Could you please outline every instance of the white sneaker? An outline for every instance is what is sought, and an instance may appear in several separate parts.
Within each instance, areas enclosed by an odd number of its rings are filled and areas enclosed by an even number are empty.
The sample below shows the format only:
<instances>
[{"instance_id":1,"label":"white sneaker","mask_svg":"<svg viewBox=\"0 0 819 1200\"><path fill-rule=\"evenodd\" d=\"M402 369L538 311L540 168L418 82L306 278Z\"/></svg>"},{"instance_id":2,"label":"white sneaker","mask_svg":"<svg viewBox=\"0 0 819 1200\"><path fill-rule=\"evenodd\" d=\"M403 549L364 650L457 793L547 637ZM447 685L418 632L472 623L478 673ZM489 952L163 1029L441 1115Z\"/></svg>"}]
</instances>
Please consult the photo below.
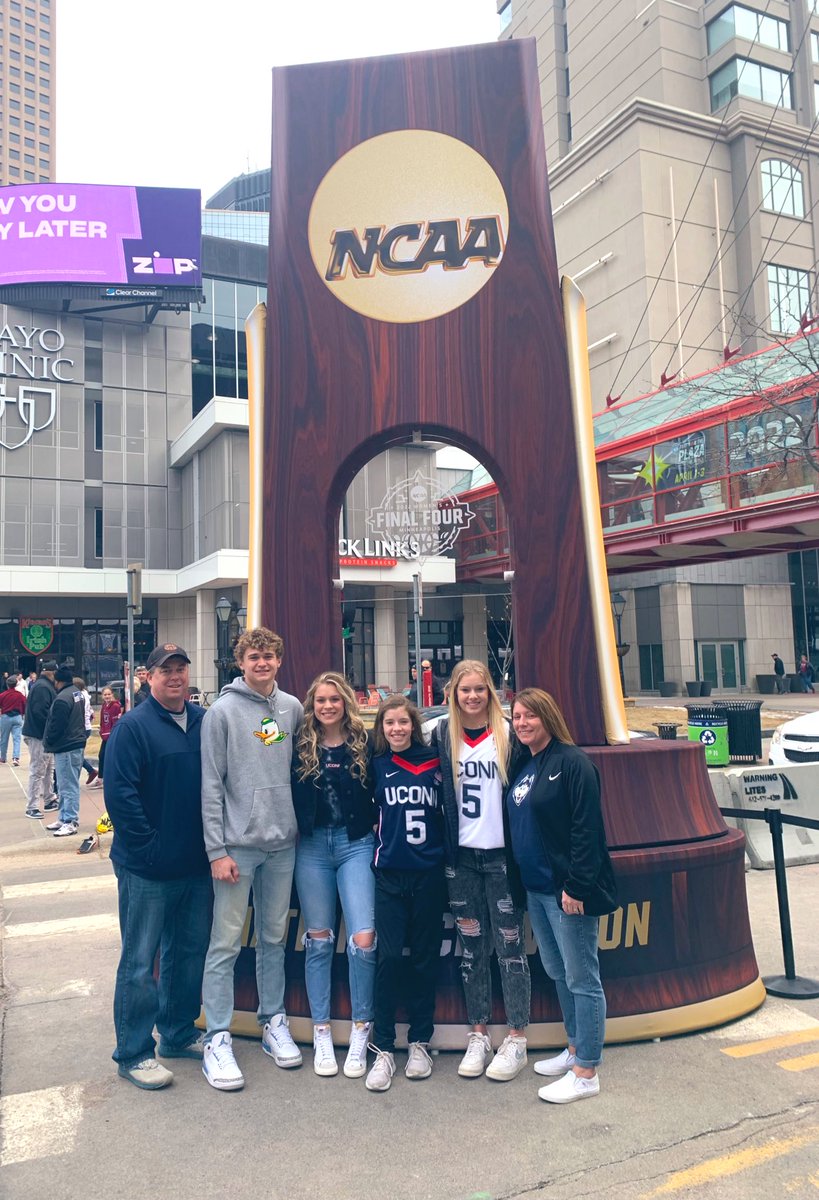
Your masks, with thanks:
<instances>
[{"instance_id":1,"label":"white sneaker","mask_svg":"<svg viewBox=\"0 0 819 1200\"><path fill-rule=\"evenodd\" d=\"M492 1051L491 1043L488 1035L473 1031L469 1035L466 1052L458 1068L458 1075L465 1077L477 1077L483 1074L486 1066L487 1059L491 1057Z\"/></svg>"},{"instance_id":2,"label":"white sneaker","mask_svg":"<svg viewBox=\"0 0 819 1200\"><path fill-rule=\"evenodd\" d=\"M497 1081L508 1081L515 1078L527 1065L527 1042L525 1037L508 1035L504 1040L491 1063L486 1071L487 1078Z\"/></svg>"},{"instance_id":3,"label":"white sneaker","mask_svg":"<svg viewBox=\"0 0 819 1200\"><path fill-rule=\"evenodd\" d=\"M78 823L70 821L60 823L59 827L53 833L53 837L62 837L74 835L78 834Z\"/></svg>"},{"instance_id":4,"label":"white sneaker","mask_svg":"<svg viewBox=\"0 0 819 1200\"><path fill-rule=\"evenodd\" d=\"M547 1059L536 1061L534 1065L534 1072L543 1076L562 1076L575 1065L575 1056L567 1048L557 1055Z\"/></svg>"},{"instance_id":5,"label":"white sneaker","mask_svg":"<svg viewBox=\"0 0 819 1200\"><path fill-rule=\"evenodd\" d=\"M229 1032L224 1031L215 1034L213 1038L205 1044L202 1069L206 1079L216 1090L240 1090L244 1085L244 1078L233 1053L231 1036Z\"/></svg>"},{"instance_id":6,"label":"white sneaker","mask_svg":"<svg viewBox=\"0 0 819 1200\"><path fill-rule=\"evenodd\" d=\"M372 1022L355 1022L351 1028L349 1046L343 1070L344 1075L349 1078L359 1078L365 1075L367 1071L367 1049L369 1038L372 1028Z\"/></svg>"},{"instance_id":7,"label":"white sneaker","mask_svg":"<svg viewBox=\"0 0 819 1200\"><path fill-rule=\"evenodd\" d=\"M263 1027L262 1047L265 1053L273 1058L277 1066L284 1068L291 1068L301 1066L303 1061L301 1051L295 1043L290 1033L287 1017L283 1014L277 1014Z\"/></svg>"},{"instance_id":8,"label":"white sneaker","mask_svg":"<svg viewBox=\"0 0 819 1200\"><path fill-rule=\"evenodd\" d=\"M45 829L53 833L61 828L63 822L59 819L57 819L52 822L50 822L44 826ZM27 810L27 815L29 814L29 810Z\"/></svg>"},{"instance_id":9,"label":"white sneaker","mask_svg":"<svg viewBox=\"0 0 819 1200\"><path fill-rule=\"evenodd\" d=\"M408 1058L405 1069L405 1076L410 1080L427 1078L432 1074L433 1063L426 1044L418 1042L409 1043Z\"/></svg>"},{"instance_id":10,"label":"white sneaker","mask_svg":"<svg viewBox=\"0 0 819 1200\"><path fill-rule=\"evenodd\" d=\"M395 1070L395 1062L393 1053L379 1050L374 1046L370 1047L376 1053L376 1059L366 1078L365 1086L368 1090L381 1092L389 1090Z\"/></svg>"},{"instance_id":11,"label":"white sneaker","mask_svg":"<svg viewBox=\"0 0 819 1200\"><path fill-rule=\"evenodd\" d=\"M562 1104L593 1097L598 1095L600 1091L599 1077L596 1073L592 1078L585 1078L577 1075L570 1069L563 1077L556 1082L540 1088L538 1092L538 1097L547 1102Z\"/></svg>"},{"instance_id":12,"label":"white sneaker","mask_svg":"<svg viewBox=\"0 0 819 1200\"><path fill-rule=\"evenodd\" d=\"M329 1025L315 1025L314 1030L314 1072L320 1076L335 1076L338 1072L338 1065L336 1060L331 1028Z\"/></svg>"}]
</instances>

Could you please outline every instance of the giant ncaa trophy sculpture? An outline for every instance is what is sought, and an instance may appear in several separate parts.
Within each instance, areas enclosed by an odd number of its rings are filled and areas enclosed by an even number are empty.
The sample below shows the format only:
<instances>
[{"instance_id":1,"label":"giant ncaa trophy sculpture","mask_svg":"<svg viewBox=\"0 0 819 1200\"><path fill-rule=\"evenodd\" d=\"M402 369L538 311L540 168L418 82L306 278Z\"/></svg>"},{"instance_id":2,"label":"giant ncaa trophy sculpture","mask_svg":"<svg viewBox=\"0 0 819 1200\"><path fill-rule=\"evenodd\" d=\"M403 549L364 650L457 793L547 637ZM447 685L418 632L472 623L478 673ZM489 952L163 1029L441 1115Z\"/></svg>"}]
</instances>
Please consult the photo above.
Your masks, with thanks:
<instances>
[{"instance_id":1,"label":"giant ncaa trophy sculpture","mask_svg":"<svg viewBox=\"0 0 819 1200\"><path fill-rule=\"evenodd\" d=\"M608 1000L607 1041L645 1038L705 1027L748 1013L764 996L751 941L745 894L743 836L726 827L714 801L700 746L650 740L629 745L610 614L596 481L582 295L568 279L559 286L551 218L534 42L518 40L430 53L276 69L273 74L273 150L268 303L249 318L251 499L248 621L275 627L287 644L282 685L300 695L319 670L341 667L337 526L343 498L356 473L379 451L421 436L459 446L481 460L499 487L509 520L518 685L543 685L557 697L575 741L589 752L602 777L605 821L619 883L621 908L600 922L601 967ZM466 1030L457 960L459 948L450 923L443 932L436 1044L461 1048ZM556 997L530 946L533 981L531 1045L565 1044ZM311 1038L296 909L288 940L288 1011L296 1037ZM237 978L237 1029L240 1033L256 1005L250 916ZM337 1036L345 1038L349 1011L344 954L338 954L334 1001Z\"/></svg>"}]
</instances>

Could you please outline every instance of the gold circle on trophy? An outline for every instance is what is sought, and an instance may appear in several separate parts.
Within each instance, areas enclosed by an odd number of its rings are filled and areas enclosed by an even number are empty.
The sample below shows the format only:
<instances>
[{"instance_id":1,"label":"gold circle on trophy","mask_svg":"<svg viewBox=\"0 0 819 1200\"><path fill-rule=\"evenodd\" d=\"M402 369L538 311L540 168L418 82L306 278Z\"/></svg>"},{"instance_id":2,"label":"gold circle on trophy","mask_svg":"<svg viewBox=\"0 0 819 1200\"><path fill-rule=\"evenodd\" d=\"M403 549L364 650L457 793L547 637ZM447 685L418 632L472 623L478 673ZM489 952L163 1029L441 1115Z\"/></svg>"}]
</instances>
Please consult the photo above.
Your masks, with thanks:
<instances>
[{"instance_id":1,"label":"gold circle on trophy","mask_svg":"<svg viewBox=\"0 0 819 1200\"><path fill-rule=\"evenodd\" d=\"M344 304L369 318L408 324L436 318L461 306L489 282L503 256L509 225L508 203L499 178L486 159L466 143L448 135L424 130L400 130L371 138L350 149L327 171L313 198L308 221L309 244L315 268L330 291Z\"/></svg>"}]
</instances>

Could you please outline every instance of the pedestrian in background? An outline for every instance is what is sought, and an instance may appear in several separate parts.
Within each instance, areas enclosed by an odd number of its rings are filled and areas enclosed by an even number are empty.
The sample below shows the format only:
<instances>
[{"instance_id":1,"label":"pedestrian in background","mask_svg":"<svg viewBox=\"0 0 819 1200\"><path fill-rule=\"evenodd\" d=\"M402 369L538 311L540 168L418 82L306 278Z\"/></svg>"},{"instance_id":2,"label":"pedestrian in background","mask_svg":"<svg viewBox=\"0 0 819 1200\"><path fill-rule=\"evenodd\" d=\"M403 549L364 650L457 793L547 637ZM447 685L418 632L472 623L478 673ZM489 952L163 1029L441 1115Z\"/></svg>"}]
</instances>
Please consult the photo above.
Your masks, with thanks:
<instances>
[{"instance_id":1,"label":"pedestrian in background","mask_svg":"<svg viewBox=\"0 0 819 1200\"><path fill-rule=\"evenodd\" d=\"M75 835L79 830L80 775L86 741L85 708L81 693L75 686L72 668L60 665L54 675L55 697L47 716L43 737L44 750L53 755L59 799L59 809L57 819L45 826L56 838Z\"/></svg>"},{"instance_id":2,"label":"pedestrian in background","mask_svg":"<svg viewBox=\"0 0 819 1200\"><path fill-rule=\"evenodd\" d=\"M53 756L44 749L43 739L47 716L56 696L53 679L58 663L52 659L43 664L40 675L29 691L22 733L30 755L26 817L42 819L43 811L56 806L51 799L52 790Z\"/></svg>"},{"instance_id":3,"label":"pedestrian in background","mask_svg":"<svg viewBox=\"0 0 819 1200\"><path fill-rule=\"evenodd\" d=\"M147 659L150 695L145 703L115 722L105 755L105 804L115 828L110 855L117 881L122 949L115 982L114 1013L118 1074L142 1089L157 1091L173 1081L173 1073L156 1060L155 1024L160 1035L159 1052L162 1057L201 1059L204 1039L198 1035L194 1023L200 1013L202 974L210 934L213 893L202 831L200 750L203 709L186 702L190 660L182 646L168 643L153 650ZM159 956L159 979L153 975L157 952Z\"/></svg>"},{"instance_id":4,"label":"pedestrian in background","mask_svg":"<svg viewBox=\"0 0 819 1200\"><path fill-rule=\"evenodd\" d=\"M785 681L785 666L778 654L774 652L771 656L774 664L775 681L776 689L779 694L783 694L788 690Z\"/></svg>"},{"instance_id":5,"label":"pedestrian in background","mask_svg":"<svg viewBox=\"0 0 819 1200\"><path fill-rule=\"evenodd\" d=\"M123 709L110 687L105 687L102 692L102 702L99 716L100 750L98 765L98 777L93 781L89 781L89 786L93 788L101 788L103 784L105 754L110 736L116 723L122 715Z\"/></svg>"},{"instance_id":6,"label":"pedestrian in background","mask_svg":"<svg viewBox=\"0 0 819 1200\"><path fill-rule=\"evenodd\" d=\"M135 667L135 686L134 705L135 707L142 703L151 696L152 692L149 680L149 673L145 666L139 666Z\"/></svg>"},{"instance_id":7,"label":"pedestrian in background","mask_svg":"<svg viewBox=\"0 0 819 1200\"><path fill-rule=\"evenodd\" d=\"M85 680L81 677L75 676L73 680L74 686L79 690L83 700L86 735L86 744L91 734L93 729L93 708ZM98 771L84 754L81 767L87 771L86 784L91 784L98 776Z\"/></svg>"},{"instance_id":8,"label":"pedestrian in background","mask_svg":"<svg viewBox=\"0 0 819 1200\"><path fill-rule=\"evenodd\" d=\"M798 670L804 693L815 693L814 682L815 675L814 669L807 656L803 654L800 659Z\"/></svg>"},{"instance_id":9,"label":"pedestrian in background","mask_svg":"<svg viewBox=\"0 0 819 1200\"><path fill-rule=\"evenodd\" d=\"M26 705L26 697L18 690L18 676L12 675L8 678L7 686L0 694L0 764L6 764L9 738L12 742L12 766L19 767L23 721Z\"/></svg>"}]
</instances>

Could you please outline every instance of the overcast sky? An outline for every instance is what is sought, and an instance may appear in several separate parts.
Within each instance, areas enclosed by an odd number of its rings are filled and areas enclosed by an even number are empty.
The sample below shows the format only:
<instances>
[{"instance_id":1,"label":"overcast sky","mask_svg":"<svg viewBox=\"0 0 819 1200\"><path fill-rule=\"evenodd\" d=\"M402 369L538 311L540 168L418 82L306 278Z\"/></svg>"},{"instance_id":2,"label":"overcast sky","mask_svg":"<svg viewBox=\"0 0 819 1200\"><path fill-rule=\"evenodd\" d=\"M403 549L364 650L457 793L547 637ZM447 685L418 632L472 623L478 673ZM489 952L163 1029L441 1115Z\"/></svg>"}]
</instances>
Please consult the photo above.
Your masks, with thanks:
<instances>
[{"instance_id":1,"label":"overcast sky","mask_svg":"<svg viewBox=\"0 0 819 1200\"><path fill-rule=\"evenodd\" d=\"M236 174L270 165L270 69L276 65L400 52L495 40L498 31L497 0L128 0L59 0L57 56L57 181L197 187L206 198Z\"/></svg>"}]
</instances>

